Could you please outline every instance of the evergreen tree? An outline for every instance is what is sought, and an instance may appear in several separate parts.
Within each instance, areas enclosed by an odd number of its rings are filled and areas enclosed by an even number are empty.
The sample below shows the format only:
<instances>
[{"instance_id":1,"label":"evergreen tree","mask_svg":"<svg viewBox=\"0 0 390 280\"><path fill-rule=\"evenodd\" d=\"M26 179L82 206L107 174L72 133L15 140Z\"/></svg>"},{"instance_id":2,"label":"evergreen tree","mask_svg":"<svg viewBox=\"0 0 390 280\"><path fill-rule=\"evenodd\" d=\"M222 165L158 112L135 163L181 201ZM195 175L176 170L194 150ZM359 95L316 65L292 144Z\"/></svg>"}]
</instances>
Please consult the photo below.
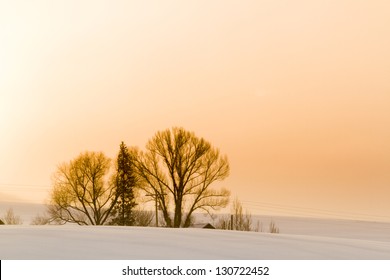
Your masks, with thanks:
<instances>
[{"instance_id":1,"label":"evergreen tree","mask_svg":"<svg viewBox=\"0 0 390 280\"><path fill-rule=\"evenodd\" d=\"M133 160L134 160L133 156L129 151L123 141L120 145L120 150L117 159L116 173L115 178L115 183L116 187L117 197L116 205L114 207L113 215L114 217L111 222L111 224L116 225L129 226L134 224L134 218L132 214L132 209L136 206L134 194L134 188L136 184L136 176L134 171Z\"/></svg>"}]
</instances>

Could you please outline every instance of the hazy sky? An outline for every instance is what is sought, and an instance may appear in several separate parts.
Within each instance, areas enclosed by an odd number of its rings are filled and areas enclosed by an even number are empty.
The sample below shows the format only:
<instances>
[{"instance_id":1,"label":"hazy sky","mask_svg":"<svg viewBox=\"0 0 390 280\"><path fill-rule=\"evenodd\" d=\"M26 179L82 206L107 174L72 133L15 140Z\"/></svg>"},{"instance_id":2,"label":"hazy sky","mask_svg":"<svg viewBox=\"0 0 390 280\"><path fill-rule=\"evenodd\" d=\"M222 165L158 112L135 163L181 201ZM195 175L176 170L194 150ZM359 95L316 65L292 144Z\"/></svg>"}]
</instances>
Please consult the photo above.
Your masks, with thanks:
<instances>
[{"instance_id":1,"label":"hazy sky","mask_svg":"<svg viewBox=\"0 0 390 280\"><path fill-rule=\"evenodd\" d=\"M208 140L230 158L231 176L221 184L232 190L253 213L310 215L329 214L333 216L373 219L390 218L390 1L280 1L268 0L246 1L225 1L0 1L0 194L1 198L40 202L48 197L52 174L58 164L72 159L84 150L101 151L114 158L123 139L128 145L143 148L156 131L180 125Z\"/></svg>"}]
</instances>

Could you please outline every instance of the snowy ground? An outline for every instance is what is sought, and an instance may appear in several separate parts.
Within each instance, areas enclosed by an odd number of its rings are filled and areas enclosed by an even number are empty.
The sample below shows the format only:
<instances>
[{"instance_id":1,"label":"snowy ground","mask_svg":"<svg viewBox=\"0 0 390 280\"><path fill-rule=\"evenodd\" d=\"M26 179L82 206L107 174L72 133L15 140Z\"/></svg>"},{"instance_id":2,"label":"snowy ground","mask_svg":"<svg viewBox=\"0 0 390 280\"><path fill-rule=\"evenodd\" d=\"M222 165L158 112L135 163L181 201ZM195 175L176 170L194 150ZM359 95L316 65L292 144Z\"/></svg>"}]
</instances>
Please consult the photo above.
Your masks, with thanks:
<instances>
[{"instance_id":1,"label":"snowy ground","mask_svg":"<svg viewBox=\"0 0 390 280\"><path fill-rule=\"evenodd\" d=\"M389 224L377 224L377 228L373 232L368 227L357 235L350 238L336 237L337 223L333 225L333 237L313 234L314 230L305 235L289 233L273 234L267 233L245 232L199 229L177 229L126 227L93 227L69 225L63 226L0 226L0 259L132 259L288 259L313 259L317 260L322 259L390 259ZM332 231L328 220L327 231ZM383 227L383 236L377 232ZM341 229L340 234L344 235L347 231ZM344 222L345 227L348 222Z\"/></svg>"},{"instance_id":2,"label":"snowy ground","mask_svg":"<svg viewBox=\"0 0 390 280\"><path fill-rule=\"evenodd\" d=\"M254 259L298 259L302 260L311 259L327 259L331 260L342 259L383 259L390 260L390 223L344 220L288 217L271 217L261 216L257 217L263 226L263 232L245 232L199 229L177 229L126 227L112 227L104 226L98 227L69 225L61 226L35 226L29 225L31 221L38 213L43 214L45 208L41 205L13 204L14 213L21 216L25 224L17 226L0 226L0 259L99 259L103 260L114 259ZM273 234L267 233L269 223L272 219L280 229L280 234ZM1 202L0 212L1 216L10 205Z\"/></svg>"}]
</instances>

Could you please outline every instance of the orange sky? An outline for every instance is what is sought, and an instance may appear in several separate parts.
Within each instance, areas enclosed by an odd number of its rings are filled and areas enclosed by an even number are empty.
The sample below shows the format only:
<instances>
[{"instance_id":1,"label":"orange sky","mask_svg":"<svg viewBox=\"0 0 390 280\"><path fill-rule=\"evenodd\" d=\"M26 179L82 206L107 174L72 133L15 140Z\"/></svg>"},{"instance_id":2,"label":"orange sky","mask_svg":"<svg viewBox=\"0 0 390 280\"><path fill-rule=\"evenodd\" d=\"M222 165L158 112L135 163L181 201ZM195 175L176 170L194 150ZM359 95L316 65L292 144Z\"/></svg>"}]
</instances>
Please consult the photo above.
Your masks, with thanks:
<instances>
[{"instance_id":1,"label":"orange sky","mask_svg":"<svg viewBox=\"0 0 390 280\"><path fill-rule=\"evenodd\" d=\"M126 1L71 1L61 2L41 1L30 3L11 1L0 3L0 193L4 200L14 197L25 200L40 202L47 198L51 174L59 163L70 160L84 150L100 150L114 158L121 140L129 145L143 147L156 131L175 126L181 126L210 141L228 155L231 165L231 176L221 184L232 190L252 212L261 214L330 215L341 217L390 220L390 26L389 1L264 1L163 1L144 1L137 3Z\"/></svg>"}]
</instances>

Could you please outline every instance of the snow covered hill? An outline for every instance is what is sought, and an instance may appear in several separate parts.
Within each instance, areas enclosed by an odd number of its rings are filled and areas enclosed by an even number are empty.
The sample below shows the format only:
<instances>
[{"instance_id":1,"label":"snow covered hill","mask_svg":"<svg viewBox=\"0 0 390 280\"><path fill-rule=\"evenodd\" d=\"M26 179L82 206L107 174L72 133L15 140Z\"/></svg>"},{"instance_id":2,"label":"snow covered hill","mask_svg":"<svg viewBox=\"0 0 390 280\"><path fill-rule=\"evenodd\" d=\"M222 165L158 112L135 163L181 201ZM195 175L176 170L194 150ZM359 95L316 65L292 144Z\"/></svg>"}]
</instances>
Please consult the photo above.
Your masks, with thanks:
<instances>
[{"instance_id":1,"label":"snow covered hill","mask_svg":"<svg viewBox=\"0 0 390 280\"><path fill-rule=\"evenodd\" d=\"M60 226L35 226L29 225L32 219L38 214L43 214L45 210L44 205L19 203L9 203L1 202L0 207L0 215L4 214L6 209L13 208L15 213L21 217L25 224L16 226L0 226L0 259L163 259L302 259L385 259L390 260L390 223L333 219L286 217L254 216L261 223L263 232L243 232L201 229L169 229L165 228L113 227L103 226L99 227L70 225ZM279 234L267 234L270 221L274 221L280 230ZM196 218L202 219L202 215Z\"/></svg>"},{"instance_id":2,"label":"snow covered hill","mask_svg":"<svg viewBox=\"0 0 390 280\"><path fill-rule=\"evenodd\" d=\"M65 226L0 226L0 259L99 259L103 260L116 259L234 259L299 259L303 260L312 259L390 259L390 240L377 240L367 232L365 239L359 239L310 235L257 233L203 229L178 229L127 227L110 227L106 226L94 227L69 225Z\"/></svg>"}]
</instances>

